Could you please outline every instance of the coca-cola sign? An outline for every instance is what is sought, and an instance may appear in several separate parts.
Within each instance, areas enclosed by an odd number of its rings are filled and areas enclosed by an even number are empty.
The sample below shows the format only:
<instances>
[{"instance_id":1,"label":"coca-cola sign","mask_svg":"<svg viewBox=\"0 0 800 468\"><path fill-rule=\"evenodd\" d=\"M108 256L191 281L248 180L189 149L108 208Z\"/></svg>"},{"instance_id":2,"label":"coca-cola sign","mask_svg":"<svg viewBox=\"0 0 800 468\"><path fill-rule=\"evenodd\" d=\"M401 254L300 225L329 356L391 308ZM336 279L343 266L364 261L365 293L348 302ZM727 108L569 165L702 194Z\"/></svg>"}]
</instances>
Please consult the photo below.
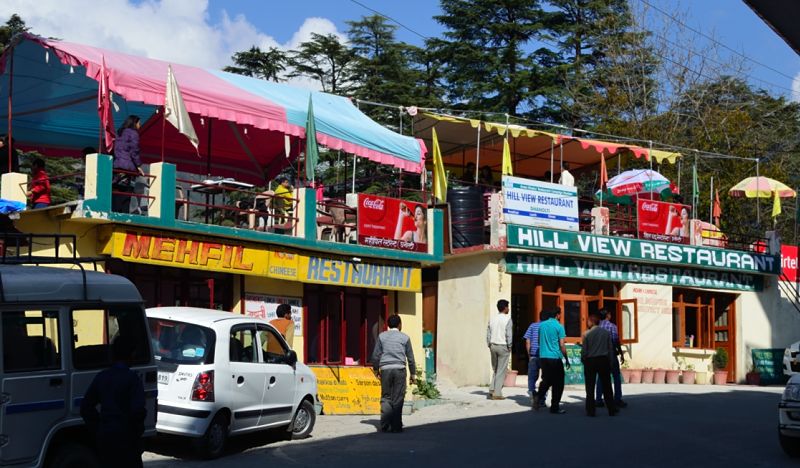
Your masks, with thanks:
<instances>
[{"instance_id":1,"label":"coca-cola sign","mask_svg":"<svg viewBox=\"0 0 800 468\"><path fill-rule=\"evenodd\" d=\"M404 250L426 252L428 233L427 210L424 205L415 202L369 194L359 194L358 201L358 238L360 244L376 247Z\"/></svg>"},{"instance_id":2,"label":"coca-cola sign","mask_svg":"<svg viewBox=\"0 0 800 468\"><path fill-rule=\"evenodd\" d=\"M688 244L690 240L690 233L691 207L686 205L643 199L638 199L637 204L637 219L639 238L656 241Z\"/></svg>"}]
</instances>

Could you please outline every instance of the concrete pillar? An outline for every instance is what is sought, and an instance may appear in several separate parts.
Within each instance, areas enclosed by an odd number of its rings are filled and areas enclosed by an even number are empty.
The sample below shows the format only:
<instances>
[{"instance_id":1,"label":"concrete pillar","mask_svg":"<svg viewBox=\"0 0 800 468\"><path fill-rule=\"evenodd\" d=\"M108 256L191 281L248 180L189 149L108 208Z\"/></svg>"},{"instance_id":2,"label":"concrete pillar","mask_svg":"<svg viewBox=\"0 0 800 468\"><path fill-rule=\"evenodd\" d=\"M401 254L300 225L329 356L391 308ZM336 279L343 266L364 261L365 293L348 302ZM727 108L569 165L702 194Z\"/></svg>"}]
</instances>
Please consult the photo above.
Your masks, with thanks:
<instances>
[{"instance_id":1,"label":"concrete pillar","mask_svg":"<svg viewBox=\"0 0 800 468\"><path fill-rule=\"evenodd\" d=\"M92 209L103 212L111 212L111 207L112 177L113 173L113 161L111 155L95 154L86 155L84 195L85 204Z\"/></svg>"},{"instance_id":2,"label":"concrete pillar","mask_svg":"<svg viewBox=\"0 0 800 468\"><path fill-rule=\"evenodd\" d=\"M309 188L296 188L293 195L297 203L295 210L295 217L297 218L296 237L305 238L312 240L316 238L316 190Z\"/></svg>"},{"instance_id":3,"label":"concrete pillar","mask_svg":"<svg viewBox=\"0 0 800 468\"><path fill-rule=\"evenodd\" d=\"M150 188L150 196L154 197L150 208L148 211L148 216L158 218L165 220L174 220L176 212L175 200L176 198L176 168L174 164L169 163L159 162L150 165L150 174L153 178Z\"/></svg>"},{"instance_id":4,"label":"concrete pillar","mask_svg":"<svg viewBox=\"0 0 800 468\"><path fill-rule=\"evenodd\" d=\"M26 193L28 185L28 175L26 174L12 172L3 174L0 183L0 198L25 204L27 203L27 198Z\"/></svg>"}]
</instances>

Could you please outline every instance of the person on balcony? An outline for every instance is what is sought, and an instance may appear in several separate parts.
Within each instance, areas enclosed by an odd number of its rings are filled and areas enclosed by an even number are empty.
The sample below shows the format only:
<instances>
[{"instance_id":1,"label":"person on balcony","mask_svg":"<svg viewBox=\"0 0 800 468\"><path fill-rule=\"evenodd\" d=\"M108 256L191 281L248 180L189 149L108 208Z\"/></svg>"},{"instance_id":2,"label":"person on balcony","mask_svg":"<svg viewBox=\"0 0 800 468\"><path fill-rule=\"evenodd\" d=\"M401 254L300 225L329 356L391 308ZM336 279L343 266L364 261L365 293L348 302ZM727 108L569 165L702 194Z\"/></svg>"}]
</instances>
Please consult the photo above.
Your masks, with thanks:
<instances>
[{"instance_id":1,"label":"person on balcony","mask_svg":"<svg viewBox=\"0 0 800 468\"><path fill-rule=\"evenodd\" d=\"M276 179L278 186L275 191L272 200L273 207L275 214L275 221L278 225L287 222L287 216L292 212L293 198L293 192L292 187L287 177L281 176Z\"/></svg>"},{"instance_id":2,"label":"person on balcony","mask_svg":"<svg viewBox=\"0 0 800 468\"><path fill-rule=\"evenodd\" d=\"M562 169L559 180L559 184L571 187L575 187L575 182L574 177L569 171L569 166L565 161L562 165Z\"/></svg>"},{"instance_id":3,"label":"person on balcony","mask_svg":"<svg viewBox=\"0 0 800 468\"><path fill-rule=\"evenodd\" d=\"M471 185L475 185L476 175L476 167L475 163L469 162L471 163L467 163L461 177L460 181L465 184Z\"/></svg>"},{"instance_id":4,"label":"person on balcony","mask_svg":"<svg viewBox=\"0 0 800 468\"><path fill-rule=\"evenodd\" d=\"M492 170L490 166L486 165L481 167L479 174L479 184L481 185L484 192L492 192L496 186L495 187L495 183Z\"/></svg>"},{"instance_id":5,"label":"person on balcony","mask_svg":"<svg viewBox=\"0 0 800 468\"><path fill-rule=\"evenodd\" d=\"M136 173L144 175L141 165L139 140L140 118L135 115L129 115L118 132L118 137L115 142L115 146L113 167L115 171L123 171ZM134 176L126 173L115 173L112 182L113 191L122 193L112 195L112 212L130 213L131 197L134 192Z\"/></svg>"},{"instance_id":6,"label":"person on balcony","mask_svg":"<svg viewBox=\"0 0 800 468\"><path fill-rule=\"evenodd\" d=\"M27 197L29 198L34 209L44 208L50 206L51 202L51 190L49 177L45 170L45 161L39 157L33 160L31 167L32 169L32 181L30 184L30 188L27 192Z\"/></svg>"}]
</instances>

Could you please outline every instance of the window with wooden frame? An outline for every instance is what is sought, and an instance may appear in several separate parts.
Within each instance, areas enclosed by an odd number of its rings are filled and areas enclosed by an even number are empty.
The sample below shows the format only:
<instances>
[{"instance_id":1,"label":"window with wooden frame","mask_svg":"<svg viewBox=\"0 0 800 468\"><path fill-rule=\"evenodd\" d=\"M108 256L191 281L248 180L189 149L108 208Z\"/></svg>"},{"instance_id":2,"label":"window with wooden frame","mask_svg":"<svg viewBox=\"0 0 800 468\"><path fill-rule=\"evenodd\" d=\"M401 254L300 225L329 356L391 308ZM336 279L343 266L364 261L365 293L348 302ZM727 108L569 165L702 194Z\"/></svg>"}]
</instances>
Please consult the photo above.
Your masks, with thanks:
<instances>
[{"instance_id":1,"label":"window with wooden frame","mask_svg":"<svg viewBox=\"0 0 800 468\"><path fill-rule=\"evenodd\" d=\"M313 285L306 285L304 294L306 311L305 332L305 360L307 364L327 364L365 366L371 364L370 359L378 334L384 330L387 313L388 296L385 291Z\"/></svg>"},{"instance_id":2,"label":"window with wooden frame","mask_svg":"<svg viewBox=\"0 0 800 468\"><path fill-rule=\"evenodd\" d=\"M673 301L672 334L673 346L683 348L714 349L714 320L715 298L710 294L703 294L697 291L673 289Z\"/></svg>"},{"instance_id":3,"label":"window with wooden frame","mask_svg":"<svg viewBox=\"0 0 800 468\"><path fill-rule=\"evenodd\" d=\"M589 312L605 308L609 313L609 320L617 326L621 343L626 344L638 342L638 308L636 299L620 299L619 294L619 287L616 283L593 281L581 281L572 279L542 278L540 283L537 279L542 288L537 287L534 292L535 316L539 317L542 310L547 310L558 306L561 311L561 322L565 329L567 343L576 343L580 341L582 334L586 331Z\"/></svg>"}]
</instances>

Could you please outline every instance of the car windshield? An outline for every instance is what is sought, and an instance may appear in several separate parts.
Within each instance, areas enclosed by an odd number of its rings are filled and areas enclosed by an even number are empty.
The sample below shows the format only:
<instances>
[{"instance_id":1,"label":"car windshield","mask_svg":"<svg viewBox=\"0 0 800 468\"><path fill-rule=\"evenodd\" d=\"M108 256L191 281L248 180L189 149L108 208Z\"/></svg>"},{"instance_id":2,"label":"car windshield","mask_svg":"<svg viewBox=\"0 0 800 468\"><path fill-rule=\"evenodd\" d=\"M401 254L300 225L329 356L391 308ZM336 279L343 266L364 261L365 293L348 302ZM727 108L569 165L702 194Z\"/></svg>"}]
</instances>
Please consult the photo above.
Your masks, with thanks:
<instances>
[{"instance_id":1,"label":"car windshield","mask_svg":"<svg viewBox=\"0 0 800 468\"><path fill-rule=\"evenodd\" d=\"M164 362L178 364L208 364L213 363L215 334L212 329L189 323L155 318L148 318L149 323L155 359L159 362Z\"/></svg>"}]
</instances>

